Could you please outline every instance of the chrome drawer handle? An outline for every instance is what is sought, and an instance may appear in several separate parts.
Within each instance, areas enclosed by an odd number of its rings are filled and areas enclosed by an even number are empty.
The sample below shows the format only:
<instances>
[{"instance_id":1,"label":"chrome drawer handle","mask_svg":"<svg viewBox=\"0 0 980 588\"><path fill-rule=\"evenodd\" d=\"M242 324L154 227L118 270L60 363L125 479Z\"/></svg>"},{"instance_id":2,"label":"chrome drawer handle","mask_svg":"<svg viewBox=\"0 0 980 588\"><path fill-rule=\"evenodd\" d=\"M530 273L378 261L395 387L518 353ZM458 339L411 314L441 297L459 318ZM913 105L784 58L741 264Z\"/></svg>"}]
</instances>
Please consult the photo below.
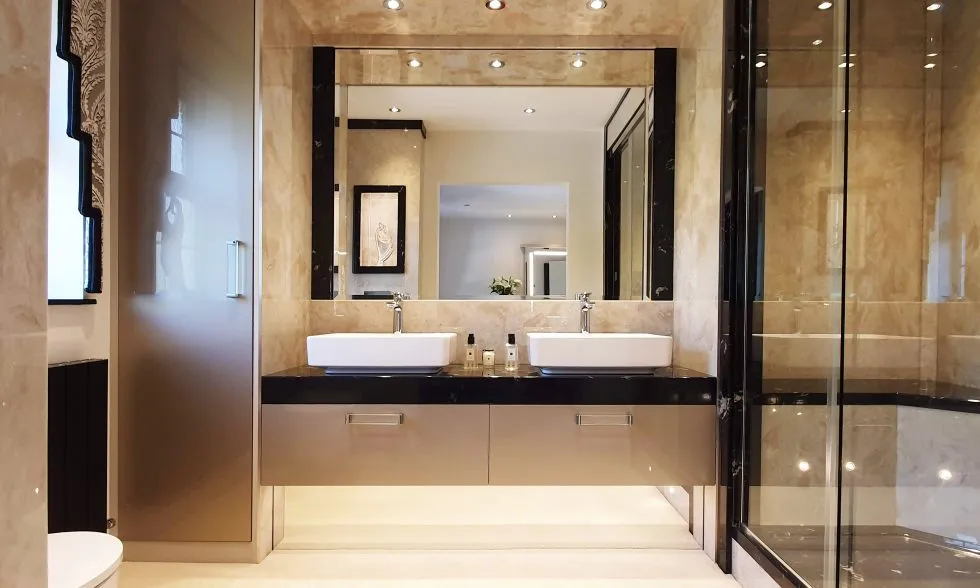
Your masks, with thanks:
<instances>
[{"instance_id":1,"label":"chrome drawer handle","mask_svg":"<svg viewBox=\"0 0 980 588\"><path fill-rule=\"evenodd\" d=\"M345 417L345 424L350 425L381 426L399 426L404 424L404 413L395 413L381 414L347 413Z\"/></svg>"},{"instance_id":2,"label":"chrome drawer handle","mask_svg":"<svg viewBox=\"0 0 980 588\"><path fill-rule=\"evenodd\" d=\"M629 413L625 414L576 414L575 421L577 426L623 426L630 427L633 423L633 415Z\"/></svg>"}]
</instances>

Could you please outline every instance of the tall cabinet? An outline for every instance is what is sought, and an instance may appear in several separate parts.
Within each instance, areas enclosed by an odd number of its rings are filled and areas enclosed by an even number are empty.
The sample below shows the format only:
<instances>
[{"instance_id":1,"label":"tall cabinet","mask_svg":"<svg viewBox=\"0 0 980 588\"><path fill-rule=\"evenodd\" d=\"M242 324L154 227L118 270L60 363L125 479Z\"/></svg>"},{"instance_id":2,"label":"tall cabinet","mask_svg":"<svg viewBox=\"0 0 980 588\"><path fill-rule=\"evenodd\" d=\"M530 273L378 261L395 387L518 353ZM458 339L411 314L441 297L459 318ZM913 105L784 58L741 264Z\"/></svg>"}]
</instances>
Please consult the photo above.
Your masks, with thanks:
<instances>
[{"instance_id":1,"label":"tall cabinet","mask_svg":"<svg viewBox=\"0 0 980 588\"><path fill-rule=\"evenodd\" d=\"M119 23L118 152L117 216L119 229L118 286L118 531L122 540L137 542L250 542L253 537L254 344L255 303L253 293L255 134L255 0L181 0L162 2L119 0Z\"/></svg>"}]
</instances>

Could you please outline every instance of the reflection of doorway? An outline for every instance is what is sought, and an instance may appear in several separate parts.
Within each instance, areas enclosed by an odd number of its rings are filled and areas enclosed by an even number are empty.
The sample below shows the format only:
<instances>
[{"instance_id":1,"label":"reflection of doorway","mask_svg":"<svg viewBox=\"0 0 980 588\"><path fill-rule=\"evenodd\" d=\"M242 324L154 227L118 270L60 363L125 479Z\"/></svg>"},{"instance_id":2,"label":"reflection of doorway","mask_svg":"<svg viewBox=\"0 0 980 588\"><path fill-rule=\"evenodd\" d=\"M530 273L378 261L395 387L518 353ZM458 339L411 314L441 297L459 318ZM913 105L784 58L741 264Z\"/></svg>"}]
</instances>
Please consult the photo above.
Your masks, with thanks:
<instances>
[{"instance_id":1,"label":"reflection of doorway","mask_svg":"<svg viewBox=\"0 0 980 588\"><path fill-rule=\"evenodd\" d=\"M563 247L523 246L521 248L524 259L524 280L527 297L544 297L565 299L567 291L567 250Z\"/></svg>"},{"instance_id":2,"label":"reflection of doorway","mask_svg":"<svg viewBox=\"0 0 980 588\"><path fill-rule=\"evenodd\" d=\"M604 300L632 300L642 299L644 295L644 252L646 240L644 221L646 214L646 144L642 112L640 108L627 126L628 129L607 153L604 213Z\"/></svg>"},{"instance_id":3,"label":"reflection of doorway","mask_svg":"<svg viewBox=\"0 0 980 588\"><path fill-rule=\"evenodd\" d=\"M568 186L564 184L524 185L500 185L473 184L469 185L444 185L440 187L439 254L439 299L494 299L499 297L490 292L490 282L496 278L511 278L522 282L522 287L516 289L515 294L525 296L544 296L544 271L548 272L548 289L552 297L565 297L565 273L566 221L568 202ZM537 280L533 295L524 249L528 243L543 244L535 250L550 249L563 255L542 256L530 270Z\"/></svg>"}]
</instances>

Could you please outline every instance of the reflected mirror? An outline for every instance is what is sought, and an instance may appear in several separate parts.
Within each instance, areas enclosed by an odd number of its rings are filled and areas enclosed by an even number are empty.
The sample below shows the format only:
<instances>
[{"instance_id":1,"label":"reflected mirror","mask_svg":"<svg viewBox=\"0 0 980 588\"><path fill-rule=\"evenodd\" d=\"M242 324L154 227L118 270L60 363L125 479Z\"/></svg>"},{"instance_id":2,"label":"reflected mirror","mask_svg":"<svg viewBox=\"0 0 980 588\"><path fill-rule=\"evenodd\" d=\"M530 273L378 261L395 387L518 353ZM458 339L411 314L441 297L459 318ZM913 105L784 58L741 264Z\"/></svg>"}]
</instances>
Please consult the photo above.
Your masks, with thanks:
<instances>
[{"instance_id":1,"label":"reflected mirror","mask_svg":"<svg viewBox=\"0 0 980 588\"><path fill-rule=\"evenodd\" d=\"M329 224L315 214L314 231L329 230L334 247L333 296L339 299L386 299L396 291L416 299L566 299L588 291L597 299L642 299L651 297L652 200L654 189L649 165L653 128L651 117L654 55L652 51L512 51L505 54L483 51L337 50L334 102L334 205ZM395 205L385 208L391 218L380 218L379 207L371 210L371 235L387 234L391 250L404 254L404 266L381 274L362 258L364 245L354 251L353 242L364 243L365 193L404 194L404 219L397 218Z\"/></svg>"}]
</instances>

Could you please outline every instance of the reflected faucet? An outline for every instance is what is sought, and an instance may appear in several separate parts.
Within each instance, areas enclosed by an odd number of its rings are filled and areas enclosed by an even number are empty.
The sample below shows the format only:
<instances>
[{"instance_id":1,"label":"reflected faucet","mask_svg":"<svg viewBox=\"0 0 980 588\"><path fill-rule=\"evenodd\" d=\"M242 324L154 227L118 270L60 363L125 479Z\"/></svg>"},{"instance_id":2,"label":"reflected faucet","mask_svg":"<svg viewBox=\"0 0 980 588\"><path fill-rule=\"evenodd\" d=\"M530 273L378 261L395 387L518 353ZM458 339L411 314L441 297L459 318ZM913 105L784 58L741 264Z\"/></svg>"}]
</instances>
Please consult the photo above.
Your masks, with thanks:
<instances>
[{"instance_id":1,"label":"reflected faucet","mask_svg":"<svg viewBox=\"0 0 980 588\"><path fill-rule=\"evenodd\" d=\"M590 292L585 292L578 295L578 299L581 303L581 332L585 334L590 333L591 325L591 311L596 304L590 300L591 294Z\"/></svg>"},{"instance_id":2,"label":"reflected faucet","mask_svg":"<svg viewBox=\"0 0 980 588\"><path fill-rule=\"evenodd\" d=\"M393 328L392 332L395 334L400 334L403 330L403 314L402 303L409 298L407 295L399 292L392 292L392 300L386 303L388 308L393 310Z\"/></svg>"}]
</instances>

